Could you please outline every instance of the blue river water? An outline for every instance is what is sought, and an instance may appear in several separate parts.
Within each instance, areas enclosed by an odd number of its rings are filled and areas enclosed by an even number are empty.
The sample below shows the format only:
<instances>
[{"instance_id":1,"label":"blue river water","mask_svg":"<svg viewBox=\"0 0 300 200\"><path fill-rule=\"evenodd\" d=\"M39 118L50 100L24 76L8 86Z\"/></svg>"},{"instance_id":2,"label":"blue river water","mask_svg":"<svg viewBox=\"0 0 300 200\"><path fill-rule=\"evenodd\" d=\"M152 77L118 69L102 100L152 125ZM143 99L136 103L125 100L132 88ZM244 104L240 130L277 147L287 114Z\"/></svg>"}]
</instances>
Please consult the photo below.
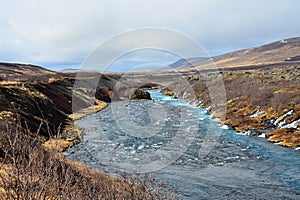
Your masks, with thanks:
<instances>
[{"instance_id":1,"label":"blue river water","mask_svg":"<svg viewBox=\"0 0 300 200\"><path fill-rule=\"evenodd\" d=\"M204 109L191 105L186 101L162 95L159 90L149 90L154 101L125 101L113 102L106 108L100 112L88 116L75 122L84 128L84 137L81 143L68 150L65 155L70 159L82 162L96 169L101 169L108 173L114 174L118 171L124 171L144 173L156 173L158 177L168 180L169 185L175 185L180 199L300 199L300 152L293 149L285 148L269 142L265 138L241 135L232 130L228 129L212 119L206 114Z\"/></svg>"}]
</instances>

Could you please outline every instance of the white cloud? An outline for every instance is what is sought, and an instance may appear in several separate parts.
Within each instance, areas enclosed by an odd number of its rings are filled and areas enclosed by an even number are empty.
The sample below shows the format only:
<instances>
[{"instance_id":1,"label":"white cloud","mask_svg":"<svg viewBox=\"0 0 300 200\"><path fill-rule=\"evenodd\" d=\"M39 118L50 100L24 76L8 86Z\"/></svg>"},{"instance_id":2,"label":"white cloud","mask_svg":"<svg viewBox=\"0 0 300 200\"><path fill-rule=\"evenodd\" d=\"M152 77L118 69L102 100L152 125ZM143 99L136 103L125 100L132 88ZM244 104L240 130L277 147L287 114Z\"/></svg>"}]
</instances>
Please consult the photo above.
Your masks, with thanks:
<instances>
[{"instance_id":1,"label":"white cloud","mask_svg":"<svg viewBox=\"0 0 300 200\"><path fill-rule=\"evenodd\" d=\"M134 0L92 0L84 1L66 0L62 1L56 0L26 0L22 1L10 0L0 0L0 60L37 63L54 62L81 62L97 45L110 37L127 30L145 27L159 27L173 29L193 38L207 49L210 54L219 53L230 50L252 46L280 39L299 35L300 31L299 11L300 7L300 1L294 0L247 0L243 1L237 0L189 0L183 1L163 0L142 1Z\"/></svg>"}]
</instances>

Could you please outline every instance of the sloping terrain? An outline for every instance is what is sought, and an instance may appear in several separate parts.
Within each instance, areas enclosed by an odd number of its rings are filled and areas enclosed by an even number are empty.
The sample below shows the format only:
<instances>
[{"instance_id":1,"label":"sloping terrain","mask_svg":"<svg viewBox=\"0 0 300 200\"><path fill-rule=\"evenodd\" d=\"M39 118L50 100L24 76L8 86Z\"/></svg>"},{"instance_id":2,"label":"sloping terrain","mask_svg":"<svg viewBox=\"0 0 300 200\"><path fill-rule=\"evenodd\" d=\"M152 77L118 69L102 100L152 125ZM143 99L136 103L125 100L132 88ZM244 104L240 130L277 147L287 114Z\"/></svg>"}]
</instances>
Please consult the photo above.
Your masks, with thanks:
<instances>
[{"instance_id":1,"label":"sloping terrain","mask_svg":"<svg viewBox=\"0 0 300 200\"><path fill-rule=\"evenodd\" d=\"M113 95L117 98L145 98L146 93L141 90L127 87L121 91L113 93L112 89L120 77L116 75L103 75L92 72L82 73L80 87L74 87L76 78L75 73L58 73L31 65L0 63L0 69L1 75L0 88L0 199L122 199L151 199L155 196L163 199L161 191L154 189L153 183L140 177L126 176L118 178L93 170L83 164L69 161L59 152L79 142L81 138L81 129L75 126L73 120L84 116L89 113L101 110L111 99ZM92 91L91 83L96 83L95 91ZM152 190L154 192L144 192ZM144 190L140 190L142 186Z\"/></svg>"},{"instance_id":2,"label":"sloping terrain","mask_svg":"<svg viewBox=\"0 0 300 200\"><path fill-rule=\"evenodd\" d=\"M291 57L299 56L300 52L300 38L300 37L282 40L265 45L253 48L237 51L219 56L213 58L215 64L219 67L230 67L241 66L254 65L267 64L278 63L288 61Z\"/></svg>"},{"instance_id":3,"label":"sloping terrain","mask_svg":"<svg viewBox=\"0 0 300 200\"><path fill-rule=\"evenodd\" d=\"M189 64L180 60L170 65L179 68L183 71L188 71L192 69L201 70L207 69L211 69L216 66L218 69L225 68L248 67L264 67L273 64L277 64L288 65L293 64L290 62L296 63L300 62L299 55L300 57L300 37L293 38L277 41L272 43L253 48L240 50L236 51L213 57L211 59L195 58L192 59ZM190 65L194 65L191 67Z\"/></svg>"},{"instance_id":4,"label":"sloping terrain","mask_svg":"<svg viewBox=\"0 0 300 200\"><path fill-rule=\"evenodd\" d=\"M198 101L200 106L209 108L214 111L212 113L215 118L222 118L221 123L225 124L239 132L243 132L249 135L259 135L263 133L269 141L279 143L284 146L293 147L300 147L300 64L299 60L300 50L300 37L280 41L254 48L237 51L214 57L213 60L219 72L215 72L212 68L213 64L204 62L196 66L187 68L184 64L180 70L193 87L197 97L185 97L192 101ZM211 105L211 97L206 84L206 80L213 80L221 74L225 88L227 101L226 105ZM179 97L184 97L183 93L176 91L176 84L167 86ZM218 106L226 106L226 113L219 112Z\"/></svg>"},{"instance_id":5,"label":"sloping terrain","mask_svg":"<svg viewBox=\"0 0 300 200\"><path fill-rule=\"evenodd\" d=\"M73 124L73 119L87 111L87 108L98 104L102 105L101 101L110 102L112 97L116 99L122 98L123 99L133 98L137 99L142 98L150 98L147 94L140 90L135 89L125 84L117 90L119 91L113 91L114 86L118 81L120 76L115 74L107 75L103 75L93 72L81 72L80 83L79 87L73 87L76 80L76 73L60 73L47 70L37 66L20 64L0 63L0 70L2 78L0 82L0 120L7 120L9 121L16 120L20 121L22 126L28 128L33 132L39 131L40 135L47 137L63 130ZM93 84L98 85L93 92Z\"/></svg>"},{"instance_id":6,"label":"sloping terrain","mask_svg":"<svg viewBox=\"0 0 300 200\"><path fill-rule=\"evenodd\" d=\"M0 120L5 123L1 124L0 151L0 199L11 189L17 189L10 194L12 200L16 192L27 192L15 187L15 177L18 184L27 184L29 191L37 185L43 185L43 179L33 176L32 169L38 164L41 169L56 170L53 175L45 174L40 170L40 176L51 179L56 178L60 180L52 186L47 187L52 196L54 186L59 191L72 190L75 196L74 191L82 191L82 183L90 185L88 192L98 190L102 196L101 189L111 198L115 197L110 191L117 190L117 196L127 198L137 192L142 195L135 184L129 187L125 184L126 189L119 191L113 180L105 175L94 172L79 164L71 164L58 154L47 153L41 143L59 133L61 138L67 140L67 147L79 141L79 136L71 137L78 129L74 128L73 120L96 110L93 106L99 106L103 108L101 101L109 102L113 99L120 100L129 99L152 98L139 88L154 88L160 85L167 86L166 93L180 98L184 98L200 106L207 108L214 118L220 118L220 122L238 131L250 135L257 135L264 134L269 141L279 143L284 146L300 148L300 38L292 38L253 48L229 53L212 58L219 71L215 71L212 64L205 58L194 58L189 60L193 66L181 60L171 66L177 68L178 72L163 71L151 72L144 74L133 73L124 75L120 74L109 74L103 75L92 72L85 72L79 79L75 73L62 73L50 71L37 66L22 64L0 63ZM210 93L206 80L214 80L218 75L222 77L226 93L226 103L212 105ZM185 88L184 82L192 86L195 96L191 95ZM76 183L74 188L70 188L64 185L66 179ZM89 83L98 81L96 91L92 91ZM17 138L25 132L30 133L25 136L25 141ZM81 79L82 85L74 88L75 81ZM14 172L16 166L23 170L21 176L18 170ZM101 181L110 182L109 187L104 186ZM58 143L49 142L50 149ZM74 97L78 104L71 105ZM19 147L25 146L29 144L27 150ZM39 155L47 156L42 161ZM75 169L80 165L84 169ZM28 178L29 182L24 181L24 177ZM226 112L220 109L225 106ZM14 124L16 128L10 129ZM7 180L8 185L2 181ZM36 135L38 139L31 137ZM9 173L14 175L9 177Z\"/></svg>"},{"instance_id":7,"label":"sloping terrain","mask_svg":"<svg viewBox=\"0 0 300 200\"><path fill-rule=\"evenodd\" d=\"M9 63L0 63L0 81L29 81L36 80L40 81L45 80L50 77L56 77L61 76L61 74L57 72L51 71L43 68L39 66L27 64Z\"/></svg>"}]
</instances>

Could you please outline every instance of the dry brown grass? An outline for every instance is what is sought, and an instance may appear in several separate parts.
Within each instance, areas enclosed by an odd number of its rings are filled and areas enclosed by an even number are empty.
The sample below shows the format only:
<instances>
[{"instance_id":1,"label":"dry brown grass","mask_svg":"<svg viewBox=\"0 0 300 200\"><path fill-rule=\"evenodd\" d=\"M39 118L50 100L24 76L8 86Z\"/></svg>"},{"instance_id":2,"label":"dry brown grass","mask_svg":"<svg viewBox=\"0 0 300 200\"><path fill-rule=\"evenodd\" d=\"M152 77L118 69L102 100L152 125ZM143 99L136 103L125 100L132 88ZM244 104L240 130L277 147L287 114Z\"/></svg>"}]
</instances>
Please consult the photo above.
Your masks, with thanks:
<instances>
[{"instance_id":1,"label":"dry brown grass","mask_svg":"<svg viewBox=\"0 0 300 200\"><path fill-rule=\"evenodd\" d=\"M28 130L22 129L19 125L13 126L6 124L1 124L0 139L0 199L14 200L47 199L59 200L66 199L175 199L171 192L167 197L162 184L154 182L157 181L152 177L141 176L125 174L117 178L95 170L88 167L81 163L70 161L66 159L63 155L54 150L46 151L43 147L41 142L36 135Z\"/></svg>"},{"instance_id":2,"label":"dry brown grass","mask_svg":"<svg viewBox=\"0 0 300 200\"><path fill-rule=\"evenodd\" d=\"M73 113L70 115L69 116L71 119L76 120L80 119L92 113L98 112L106 107L107 107L107 103L102 101L94 101L98 104L96 105L94 105L87 108L82 109L75 113Z\"/></svg>"},{"instance_id":3,"label":"dry brown grass","mask_svg":"<svg viewBox=\"0 0 300 200\"><path fill-rule=\"evenodd\" d=\"M294 38L289 39L284 42L280 41L275 42L265 45L253 48L236 51L217 56L212 58L212 60L206 61L201 63L193 68L199 70L208 69L213 69L216 65L220 69L244 67L263 67L267 65L280 64L286 64L288 59L299 56L300 48L300 37ZM183 69L183 71L187 71L191 69ZM299 64L299 61L294 62L297 63Z\"/></svg>"},{"instance_id":4,"label":"dry brown grass","mask_svg":"<svg viewBox=\"0 0 300 200\"><path fill-rule=\"evenodd\" d=\"M270 142L279 143L283 146L290 147L299 147L300 145L300 131L296 129L290 128L282 128L284 129L280 129L276 130L266 133L266 136Z\"/></svg>"},{"instance_id":5,"label":"dry brown grass","mask_svg":"<svg viewBox=\"0 0 300 200\"><path fill-rule=\"evenodd\" d=\"M279 123L286 125L293 123L300 118L300 65L299 65L280 67L280 65L267 68L252 69L228 70L221 71L226 92L227 103L226 108L226 115L218 110L218 105L212 108L213 112L213 116L221 119L221 123L229 125L238 132L250 131L248 133L255 135L262 133L266 129L276 130L280 128ZM214 73L207 73L200 75L186 75L194 89L198 100L202 102L201 106L206 107L211 105L209 92L205 81L213 78ZM299 146L300 135L299 130L295 129L290 130L288 134L284 132L284 128L271 133L273 136L268 141L277 142L284 146L294 147ZM292 112L289 116L286 115L287 112ZM261 113L256 116L251 116L256 113ZM298 123L298 128L300 127Z\"/></svg>"},{"instance_id":6,"label":"dry brown grass","mask_svg":"<svg viewBox=\"0 0 300 200\"><path fill-rule=\"evenodd\" d=\"M80 142L80 138L75 136L72 136L65 139L50 139L46 141L43 145L46 149L51 150L56 150L60 152L62 152Z\"/></svg>"},{"instance_id":7,"label":"dry brown grass","mask_svg":"<svg viewBox=\"0 0 300 200\"><path fill-rule=\"evenodd\" d=\"M44 142L43 146L47 149L50 150L50 149L55 150L62 152L80 142L81 140L82 131L80 127L76 126L74 123L70 123L69 125L65 127L63 136L64 135L70 135L67 137L61 137L59 134L52 138ZM73 120L77 120L82 118L92 113L98 112L108 106L106 102L96 100L97 105L91 106L87 108L79 110L79 111L68 116Z\"/></svg>"},{"instance_id":8,"label":"dry brown grass","mask_svg":"<svg viewBox=\"0 0 300 200\"><path fill-rule=\"evenodd\" d=\"M173 96L174 94L174 92L167 88L163 88L161 91L162 94L169 96Z\"/></svg>"}]
</instances>

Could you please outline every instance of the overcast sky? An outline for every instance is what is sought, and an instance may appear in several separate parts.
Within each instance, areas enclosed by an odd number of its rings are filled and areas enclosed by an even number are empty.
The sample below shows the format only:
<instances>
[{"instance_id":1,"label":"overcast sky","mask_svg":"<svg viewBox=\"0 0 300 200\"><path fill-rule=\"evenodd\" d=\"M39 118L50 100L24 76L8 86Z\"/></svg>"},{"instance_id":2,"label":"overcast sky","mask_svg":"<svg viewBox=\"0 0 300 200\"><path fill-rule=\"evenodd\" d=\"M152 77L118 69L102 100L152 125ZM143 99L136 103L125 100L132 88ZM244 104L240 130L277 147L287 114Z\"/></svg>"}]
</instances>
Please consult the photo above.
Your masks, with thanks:
<instances>
[{"instance_id":1,"label":"overcast sky","mask_svg":"<svg viewBox=\"0 0 300 200\"><path fill-rule=\"evenodd\" d=\"M179 1L169 0L109 0L105 1L99 0L88 0L84 1L68 0L0 0L0 61L30 63L53 67L65 65L67 67L75 66L83 62L92 50L104 41L122 32L143 27L155 27L175 30L193 39L203 47L210 56L219 54L243 48L251 47L290 37L300 36L300 0L183 0Z\"/></svg>"}]
</instances>

